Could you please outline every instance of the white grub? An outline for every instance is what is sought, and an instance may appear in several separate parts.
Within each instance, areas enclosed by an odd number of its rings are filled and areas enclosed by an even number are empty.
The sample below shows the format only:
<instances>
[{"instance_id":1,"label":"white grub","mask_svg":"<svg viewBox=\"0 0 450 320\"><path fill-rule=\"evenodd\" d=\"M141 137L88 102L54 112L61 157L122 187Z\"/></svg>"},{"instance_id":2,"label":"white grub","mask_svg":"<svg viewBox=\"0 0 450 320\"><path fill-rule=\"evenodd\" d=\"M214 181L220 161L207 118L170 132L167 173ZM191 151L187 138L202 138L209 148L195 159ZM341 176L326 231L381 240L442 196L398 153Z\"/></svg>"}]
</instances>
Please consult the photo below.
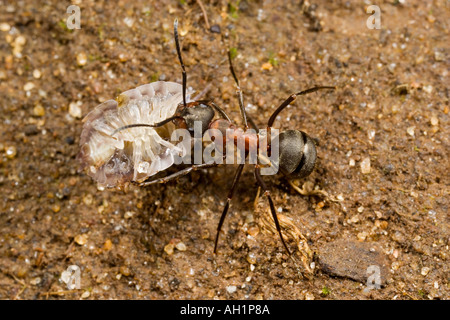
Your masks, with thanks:
<instances>
[{"instance_id":1,"label":"white grub","mask_svg":"<svg viewBox=\"0 0 450 320\"><path fill-rule=\"evenodd\" d=\"M182 85L171 82L158 81L135 88L122 93L114 100L108 100L98 106L83 119L84 124L80 140L81 149L78 156L83 168L99 185L109 187L121 187L131 181L140 182L157 173L170 167L174 162L174 154L182 154L184 150L168 141L174 125L169 123L157 129L149 127L136 127L123 130L112 135L115 130L124 126L132 124L154 124L162 121L174 115L178 106L182 101Z\"/></svg>"}]
</instances>

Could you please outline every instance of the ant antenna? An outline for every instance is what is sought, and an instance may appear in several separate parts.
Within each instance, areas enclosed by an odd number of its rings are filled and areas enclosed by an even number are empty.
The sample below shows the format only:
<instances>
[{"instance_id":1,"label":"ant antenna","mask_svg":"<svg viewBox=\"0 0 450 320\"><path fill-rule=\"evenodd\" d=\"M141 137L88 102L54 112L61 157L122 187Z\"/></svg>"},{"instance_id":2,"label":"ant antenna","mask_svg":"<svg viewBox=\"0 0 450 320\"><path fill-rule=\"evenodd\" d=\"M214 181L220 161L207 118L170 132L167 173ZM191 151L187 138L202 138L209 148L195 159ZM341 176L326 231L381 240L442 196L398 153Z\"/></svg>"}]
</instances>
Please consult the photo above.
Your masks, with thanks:
<instances>
[{"instance_id":1,"label":"ant antenna","mask_svg":"<svg viewBox=\"0 0 450 320\"><path fill-rule=\"evenodd\" d=\"M330 89L334 90L336 88L333 86L315 86L317 87L310 88L292 95L281 104L273 113L270 118L268 122L268 127L272 127L273 124L278 114L297 98L296 97L300 95L304 95L310 93L320 90L325 89Z\"/></svg>"},{"instance_id":2,"label":"ant antenna","mask_svg":"<svg viewBox=\"0 0 450 320\"><path fill-rule=\"evenodd\" d=\"M243 102L243 96L242 92L240 88L239 81L235 73L232 62L231 50L228 51L228 56L229 60L230 70L235 81L236 82L237 90L238 97L240 109L244 124L246 130L248 129L247 116L245 110L245 108Z\"/></svg>"},{"instance_id":3,"label":"ant antenna","mask_svg":"<svg viewBox=\"0 0 450 320\"><path fill-rule=\"evenodd\" d=\"M136 123L138 124L131 124L120 127L114 130L112 134L111 132L111 136L113 136L117 133L124 130L131 128L142 127L146 127L155 128L160 127L176 119L183 119L182 117L178 116L174 116L172 117L171 117L158 123L152 124L146 124L140 123L142 124Z\"/></svg>"},{"instance_id":4,"label":"ant antenna","mask_svg":"<svg viewBox=\"0 0 450 320\"><path fill-rule=\"evenodd\" d=\"M183 93L183 104L185 108L186 106L186 87L187 77L186 73L185 66L182 59L180 46L179 42L178 31L178 21L176 18L174 21L174 37L178 56L182 69L182 73L183 81L182 79Z\"/></svg>"}]
</instances>

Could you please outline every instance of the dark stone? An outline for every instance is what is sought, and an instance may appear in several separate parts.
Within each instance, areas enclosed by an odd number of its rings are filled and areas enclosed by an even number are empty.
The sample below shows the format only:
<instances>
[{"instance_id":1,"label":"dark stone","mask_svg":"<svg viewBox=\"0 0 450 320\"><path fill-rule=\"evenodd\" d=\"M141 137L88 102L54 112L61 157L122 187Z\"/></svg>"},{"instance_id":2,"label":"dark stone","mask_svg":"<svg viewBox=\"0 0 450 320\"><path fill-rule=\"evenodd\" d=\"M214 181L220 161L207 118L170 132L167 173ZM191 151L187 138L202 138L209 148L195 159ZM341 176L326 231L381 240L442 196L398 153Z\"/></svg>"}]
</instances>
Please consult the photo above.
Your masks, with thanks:
<instances>
[{"instance_id":1,"label":"dark stone","mask_svg":"<svg viewBox=\"0 0 450 320\"><path fill-rule=\"evenodd\" d=\"M348 278L366 284L369 276L374 273L368 269L371 265L379 268L380 274L381 286L385 285L389 274L389 261L387 257L375 243L368 243L344 240L339 240L326 244L319 249L318 256L318 264L320 269L324 272L333 276Z\"/></svg>"},{"instance_id":2,"label":"dark stone","mask_svg":"<svg viewBox=\"0 0 450 320\"><path fill-rule=\"evenodd\" d=\"M221 33L221 29L219 25L215 24L216 25L212 25L210 28L210 30L212 33L216 33L220 34Z\"/></svg>"},{"instance_id":3,"label":"dark stone","mask_svg":"<svg viewBox=\"0 0 450 320\"><path fill-rule=\"evenodd\" d=\"M65 138L65 142L70 145L73 145L75 141L75 139L73 137L69 136Z\"/></svg>"},{"instance_id":4,"label":"dark stone","mask_svg":"<svg viewBox=\"0 0 450 320\"><path fill-rule=\"evenodd\" d=\"M38 134L39 132L39 131L36 125L32 124L28 125L27 124L24 128L24 131L25 135L29 136Z\"/></svg>"}]
</instances>

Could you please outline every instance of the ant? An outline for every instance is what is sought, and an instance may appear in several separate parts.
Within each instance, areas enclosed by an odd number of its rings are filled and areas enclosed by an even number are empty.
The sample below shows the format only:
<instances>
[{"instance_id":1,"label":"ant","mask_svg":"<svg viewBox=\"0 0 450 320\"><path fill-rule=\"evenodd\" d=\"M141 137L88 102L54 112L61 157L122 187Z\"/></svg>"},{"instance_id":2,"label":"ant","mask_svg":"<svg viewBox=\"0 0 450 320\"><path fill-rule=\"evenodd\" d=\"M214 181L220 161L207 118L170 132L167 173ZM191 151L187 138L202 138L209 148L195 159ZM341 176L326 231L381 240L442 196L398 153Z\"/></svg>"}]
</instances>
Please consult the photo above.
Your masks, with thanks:
<instances>
[{"instance_id":1,"label":"ant","mask_svg":"<svg viewBox=\"0 0 450 320\"><path fill-rule=\"evenodd\" d=\"M242 138L245 142L243 150L239 150L247 156L252 145L259 149L263 147L258 142L261 134L254 122L247 116L243 100L243 94L233 66L231 52L228 52L229 67L237 89L237 96L244 129L234 126L227 113L211 101L204 100L188 101L187 92L187 72L182 58L178 32L178 22L175 18L174 25L174 38L178 57L182 71L182 99L177 106L172 115L156 123L132 123L118 127L111 133L111 137L127 129L139 127L155 128L162 127L169 123L174 123L176 128L187 129L192 136L194 134L194 122L201 122L202 135L209 129L219 130L223 137L229 136L230 130L235 141ZM284 177L297 179L307 177L313 171L317 156L315 144L312 138L302 131L290 129L281 132L278 136L279 146L279 156L276 162L277 172L281 173ZM271 213L279 236L284 247L291 257L291 253L283 237L270 190L261 175L261 165L256 164L254 168L254 175L257 183L268 199ZM147 186L159 183L165 183L199 169L214 167L220 165L216 162L210 163L194 164L175 173L162 178L157 178L150 180L139 181L131 179L132 182L140 186ZM245 164L241 162L236 170L230 190L218 224L214 245L214 253L217 253L218 242L221 229L228 212ZM332 86L316 86L311 88L292 94L272 113L267 123L267 133L269 134L277 116L299 96L325 89L336 89ZM86 130L90 130L93 122L88 118ZM159 82L160 85L178 85L173 83ZM214 120L216 111L222 118ZM249 130L249 121L256 130ZM264 146L270 152L271 144ZM146 89L141 89L142 98ZM86 159L87 149L82 158ZM164 170L155 170L153 174ZM99 111L95 116L99 118ZM168 164L166 168L173 164ZM235 143L238 149L239 145Z\"/></svg>"}]
</instances>

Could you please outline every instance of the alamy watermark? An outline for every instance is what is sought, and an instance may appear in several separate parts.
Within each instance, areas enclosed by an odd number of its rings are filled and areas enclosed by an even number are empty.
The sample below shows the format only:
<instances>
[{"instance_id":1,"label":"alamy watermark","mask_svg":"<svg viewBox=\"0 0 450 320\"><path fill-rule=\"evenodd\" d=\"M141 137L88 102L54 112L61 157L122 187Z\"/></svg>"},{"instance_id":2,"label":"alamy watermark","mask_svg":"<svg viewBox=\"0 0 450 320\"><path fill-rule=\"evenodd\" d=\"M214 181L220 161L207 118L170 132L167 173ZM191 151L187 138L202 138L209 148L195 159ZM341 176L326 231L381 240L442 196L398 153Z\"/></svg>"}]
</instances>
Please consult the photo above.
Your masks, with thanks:
<instances>
[{"instance_id":1,"label":"alamy watermark","mask_svg":"<svg viewBox=\"0 0 450 320\"><path fill-rule=\"evenodd\" d=\"M77 29L81 29L81 11L79 6L75 5L69 5L71 6L67 7L66 13L72 14L66 19L66 25L69 30Z\"/></svg>"},{"instance_id":2,"label":"alamy watermark","mask_svg":"<svg viewBox=\"0 0 450 320\"><path fill-rule=\"evenodd\" d=\"M371 5L367 7L366 12L367 14L371 14L371 16L367 19L366 24L367 28L372 29L381 29L381 11L379 6L375 5Z\"/></svg>"},{"instance_id":3,"label":"alamy watermark","mask_svg":"<svg viewBox=\"0 0 450 320\"><path fill-rule=\"evenodd\" d=\"M77 29L81 29L81 10L79 6L75 5L71 5L67 7L66 13L71 14L66 20L66 25L69 30ZM366 24L367 28L372 29L381 29L381 10L379 6L375 5L369 5L366 9L366 13L372 15L367 19Z\"/></svg>"},{"instance_id":4,"label":"alamy watermark","mask_svg":"<svg viewBox=\"0 0 450 320\"><path fill-rule=\"evenodd\" d=\"M374 289L380 289L381 287L381 271L379 266L375 265L371 265L367 268L366 273L368 277L367 276L366 288L363 290L367 292Z\"/></svg>"}]
</instances>

